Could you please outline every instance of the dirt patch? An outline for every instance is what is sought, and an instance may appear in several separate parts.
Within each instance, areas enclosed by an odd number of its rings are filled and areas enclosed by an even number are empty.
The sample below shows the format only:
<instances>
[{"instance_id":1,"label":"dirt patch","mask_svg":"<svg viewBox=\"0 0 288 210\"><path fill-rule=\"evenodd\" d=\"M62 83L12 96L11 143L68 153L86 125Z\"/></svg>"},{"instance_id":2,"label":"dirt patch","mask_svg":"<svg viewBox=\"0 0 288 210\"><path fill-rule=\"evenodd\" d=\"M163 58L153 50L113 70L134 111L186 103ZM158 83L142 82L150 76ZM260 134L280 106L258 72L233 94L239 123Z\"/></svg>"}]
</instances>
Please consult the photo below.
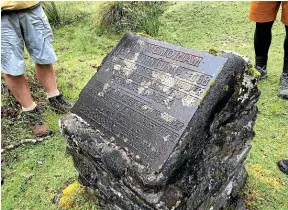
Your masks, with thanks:
<instances>
[{"instance_id":1,"label":"dirt patch","mask_svg":"<svg viewBox=\"0 0 288 210\"><path fill-rule=\"evenodd\" d=\"M19 112L19 109L11 107L3 106L1 106L1 118L5 118L12 119L17 117Z\"/></svg>"},{"instance_id":2,"label":"dirt patch","mask_svg":"<svg viewBox=\"0 0 288 210\"><path fill-rule=\"evenodd\" d=\"M1 92L2 96L1 100L2 104L1 109L1 118L2 122L1 129L1 146L3 147L14 143L22 139L32 137L32 134L26 123L22 120L20 114L21 110L21 106L16 100L8 88L4 79L2 75L1 80ZM45 110L47 106L45 91L36 78L34 72L27 71L26 75L25 75L28 82L33 99L37 104L41 110Z\"/></svg>"}]
</instances>

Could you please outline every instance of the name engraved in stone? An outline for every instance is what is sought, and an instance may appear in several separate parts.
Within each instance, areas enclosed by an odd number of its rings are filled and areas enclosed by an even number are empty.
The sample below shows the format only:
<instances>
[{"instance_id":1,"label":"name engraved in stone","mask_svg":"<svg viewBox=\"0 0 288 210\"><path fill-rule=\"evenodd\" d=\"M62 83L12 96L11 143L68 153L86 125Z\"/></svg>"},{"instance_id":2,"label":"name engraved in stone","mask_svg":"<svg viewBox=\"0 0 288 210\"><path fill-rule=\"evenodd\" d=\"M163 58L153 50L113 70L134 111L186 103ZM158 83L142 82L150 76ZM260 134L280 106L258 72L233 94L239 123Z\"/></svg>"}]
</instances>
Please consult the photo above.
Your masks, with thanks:
<instances>
[{"instance_id":1,"label":"name engraved in stone","mask_svg":"<svg viewBox=\"0 0 288 210\"><path fill-rule=\"evenodd\" d=\"M162 42L129 34L127 34L104 60L96 75L91 79L81 93L79 99L72 109L73 113L77 114L93 126L114 137L117 144L122 147L126 148L136 156L141 156L136 160L149 165L155 170L159 171L170 155L173 149L178 142L201 102L205 96L205 92L209 89L212 81L216 78L227 59L187 49Z\"/></svg>"},{"instance_id":2,"label":"name engraved in stone","mask_svg":"<svg viewBox=\"0 0 288 210\"><path fill-rule=\"evenodd\" d=\"M180 66L175 65L163 60L162 58L154 58L150 56L146 55L142 53L133 52L133 51L127 49L127 50L122 49L120 52L116 52L116 56L118 53L118 57L113 56L113 62L119 62L119 65L127 65L127 62L131 62L136 63L145 67L154 69L155 70L159 70L163 72L167 73L173 76L177 76L187 81L188 82L205 87L207 86L213 77L209 75L199 72ZM133 67L136 69L134 64ZM129 73L129 71L125 73ZM132 66L131 63L130 66Z\"/></svg>"},{"instance_id":3,"label":"name engraved in stone","mask_svg":"<svg viewBox=\"0 0 288 210\"><path fill-rule=\"evenodd\" d=\"M187 53L168 48L154 44L152 44L141 40L137 42L134 42L134 46L130 49L132 49L136 51L140 51L149 52L155 55L159 55L166 58L188 64L194 66L199 67L199 66L201 62L204 58L202 57ZM119 53L125 54L125 49L119 49L119 52L115 52L121 54ZM129 50L128 53L126 48L126 50L126 54L129 54Z\"/></svg>"}]
</instances>

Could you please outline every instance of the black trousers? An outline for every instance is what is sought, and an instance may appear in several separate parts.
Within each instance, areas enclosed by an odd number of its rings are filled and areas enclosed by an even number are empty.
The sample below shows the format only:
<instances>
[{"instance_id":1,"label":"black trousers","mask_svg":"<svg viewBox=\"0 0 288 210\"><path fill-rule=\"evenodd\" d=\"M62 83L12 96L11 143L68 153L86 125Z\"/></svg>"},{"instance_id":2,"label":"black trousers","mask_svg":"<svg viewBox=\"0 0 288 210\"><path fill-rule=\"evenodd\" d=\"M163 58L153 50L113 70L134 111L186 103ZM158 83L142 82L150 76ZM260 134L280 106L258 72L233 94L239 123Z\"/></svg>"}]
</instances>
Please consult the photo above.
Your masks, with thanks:
<instances>
[{"instance_id":1,"label":"black trousers","mask_svg":"<svg viewBox=\"0 0 288 210\"><path fill-rule=\"evenodd\" d=\"M268 55L268 53L272 38L272 28L274 21L270 22L260 23L256 23L256 26L254 36L254 40L255 58L256 66L262 67L267 65ZM288 26L286 25L285 24L286 36L284 42L284 62L283 71L287 73L288 73Z\"/></svg>"}]
</instances>

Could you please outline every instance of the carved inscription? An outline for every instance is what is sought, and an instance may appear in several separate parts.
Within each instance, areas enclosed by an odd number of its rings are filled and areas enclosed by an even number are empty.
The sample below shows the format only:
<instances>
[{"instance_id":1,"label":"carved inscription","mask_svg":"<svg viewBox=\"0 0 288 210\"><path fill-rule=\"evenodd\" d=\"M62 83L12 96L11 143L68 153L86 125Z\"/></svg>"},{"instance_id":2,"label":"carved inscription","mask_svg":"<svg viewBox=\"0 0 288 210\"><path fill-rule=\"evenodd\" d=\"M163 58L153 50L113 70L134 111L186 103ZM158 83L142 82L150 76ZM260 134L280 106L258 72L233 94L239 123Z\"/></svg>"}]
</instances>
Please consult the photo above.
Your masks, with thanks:
<instances>
[{"instance_id":1,"label":"carved inscription","mask_svg":"<svg viewBox=\"0 0 288 210\"><path fill-rule=\"evenodd\" d=\"M189 123L193 116L211 83L220 71L227 59L221 58L217 58L217 65L209 65L209 69L206 71L207 66L206 63L211 59L216 59L210 57L206 54L196 52L165 43L145 38L132 35L126 35L105 60L102 64L97 74L93 77L82 91L79 99L73 108L72 111L97 128L103 129L115 138L119 145L127 149L133 154L137 155L144 163L148 164L157 171L161 169Z\"/></svg>"},{"instance_id":2,"label":"carved inscription","mask_svg":"<svg viewBox=\"0 0 288 210\"><path fill-rule=\"evenodd\" d=\"M168 48L154 44L140 40L137 41L139 42L135 41L133 44L133 45L132 49L136 51L142 50L146 52L150 52L150 53L174 60L189 64L190 65L198 67L203 59L203 57L198 56L191 54L179 51L174 49ZM125 49L119 49L119 51L125 51ZM151 61L153 60L152 58Z\"/></svg>"}]
</instances>

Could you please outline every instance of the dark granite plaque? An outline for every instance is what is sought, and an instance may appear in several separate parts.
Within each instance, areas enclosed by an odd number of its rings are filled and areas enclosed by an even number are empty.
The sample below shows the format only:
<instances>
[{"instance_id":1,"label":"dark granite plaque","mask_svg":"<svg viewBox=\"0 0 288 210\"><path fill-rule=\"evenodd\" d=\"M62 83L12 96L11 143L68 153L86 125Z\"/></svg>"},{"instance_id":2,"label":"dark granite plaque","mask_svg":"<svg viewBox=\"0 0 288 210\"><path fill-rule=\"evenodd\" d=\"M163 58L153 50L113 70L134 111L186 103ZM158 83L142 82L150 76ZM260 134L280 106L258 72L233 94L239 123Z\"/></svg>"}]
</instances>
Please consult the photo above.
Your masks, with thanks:
<instances>
[{"instance_id":1,"label":"dark granite plaque","mask_svg":"<svg viewBox=\"0 0 288 210\"><path fill-rule=\"evenodd\" d=\"M205 95L227 60L226 58L214 56L204 52L199 52L159 41L130 34L126 34L110 54L105 57L99 70L88 83L81 93L79 99L71 111L93 126L99 129L116 141L118 145L133 153L133 158L151 166L156 171L160 170L183 133Z\"/></svg>"}]
</instances>

